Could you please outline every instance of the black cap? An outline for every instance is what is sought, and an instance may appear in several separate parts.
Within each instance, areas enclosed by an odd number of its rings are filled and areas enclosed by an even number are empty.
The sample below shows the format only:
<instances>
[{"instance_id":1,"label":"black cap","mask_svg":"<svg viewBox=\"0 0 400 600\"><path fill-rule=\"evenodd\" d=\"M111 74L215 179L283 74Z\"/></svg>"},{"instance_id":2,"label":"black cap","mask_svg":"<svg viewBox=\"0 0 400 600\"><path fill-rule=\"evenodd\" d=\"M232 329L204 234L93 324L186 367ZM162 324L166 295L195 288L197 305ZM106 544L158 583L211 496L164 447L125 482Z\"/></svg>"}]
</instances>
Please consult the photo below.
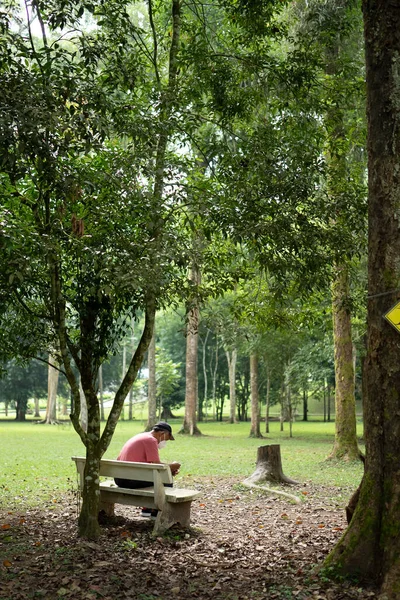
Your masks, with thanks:
<instances>
[{"instance_id":1,"label":"black cap","mask_svg":"<svg viewBox=\"0 0 400 600\"><path fill-rule=\"evenodd\" d=\"M170 425L167 422L161 421L159 422L153 426L153 430L156 431L165 431L169 433L170 435L170 439L173 440L175 439L172 434L172 429Z\"/></svg>"}]
</instances>

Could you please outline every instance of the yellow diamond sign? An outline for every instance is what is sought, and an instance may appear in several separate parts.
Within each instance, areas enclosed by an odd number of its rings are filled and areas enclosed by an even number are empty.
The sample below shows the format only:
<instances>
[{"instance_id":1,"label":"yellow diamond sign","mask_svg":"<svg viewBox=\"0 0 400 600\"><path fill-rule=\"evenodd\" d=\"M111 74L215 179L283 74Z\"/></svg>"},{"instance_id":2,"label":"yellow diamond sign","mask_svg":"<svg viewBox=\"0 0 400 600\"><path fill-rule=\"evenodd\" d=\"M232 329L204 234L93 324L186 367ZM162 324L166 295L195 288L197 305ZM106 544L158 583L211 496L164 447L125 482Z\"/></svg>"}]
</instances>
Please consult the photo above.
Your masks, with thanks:
<instances>
[{"instance_id":1,"label":"yellow diamond sign","mask_svg":"<svg viewBox=\"0 0 400 600\"><path fill-rule=\"evenodd\" d=\"M400 332L400 302L399 302L391 308L384 316L387 321L399 332Z\"/></svg>"}]
</instances>

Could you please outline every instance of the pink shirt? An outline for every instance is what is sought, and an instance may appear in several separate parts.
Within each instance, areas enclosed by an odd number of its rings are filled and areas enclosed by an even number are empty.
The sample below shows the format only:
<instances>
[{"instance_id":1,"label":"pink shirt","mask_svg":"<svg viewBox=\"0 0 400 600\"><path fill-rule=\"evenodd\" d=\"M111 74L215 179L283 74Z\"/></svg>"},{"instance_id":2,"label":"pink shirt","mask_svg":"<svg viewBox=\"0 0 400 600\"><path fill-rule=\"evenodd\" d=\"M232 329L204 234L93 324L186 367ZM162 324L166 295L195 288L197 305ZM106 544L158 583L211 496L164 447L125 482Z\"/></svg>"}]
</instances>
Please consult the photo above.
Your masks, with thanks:
<instances>
[{"instance_id":1,"label":"pink shirt","mask_svg":"<svg viewBox=\"0 0 400 600\"><path fill-rule=\"evenodd\" d=\"M155 463L160 463L157 438L156 440L150 432L143 432L129 439L125 444L121 450L117 460L134 462Z\"/></svg>"}]
</instances>

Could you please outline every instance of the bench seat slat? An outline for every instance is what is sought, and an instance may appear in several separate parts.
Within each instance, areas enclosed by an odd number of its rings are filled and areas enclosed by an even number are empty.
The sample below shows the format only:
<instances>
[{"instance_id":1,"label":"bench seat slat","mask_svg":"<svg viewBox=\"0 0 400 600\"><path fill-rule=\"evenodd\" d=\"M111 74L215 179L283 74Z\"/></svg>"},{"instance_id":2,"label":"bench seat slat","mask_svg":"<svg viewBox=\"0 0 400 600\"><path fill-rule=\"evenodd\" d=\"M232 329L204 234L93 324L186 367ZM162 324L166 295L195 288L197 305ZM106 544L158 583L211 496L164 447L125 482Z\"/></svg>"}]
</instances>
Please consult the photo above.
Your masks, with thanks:
<instances>
[{"instance_id":1,"label":"bench seat slat","mask_svg":"<svg viewBox=\"0 0 400 600\"><path fill-rule=\"evenodd\" d=\"M140 496L146 496L150 497L154 496L154 487L133 489L127 488L120 488L111 480L100 482L100 489L108 492L117 493L122 493L127 495ZM201 493L194 490L182 488L165 488L165 495L168 502L175 502L173 503L191 501L199 497Z\"/></svg>"}]
</instances>

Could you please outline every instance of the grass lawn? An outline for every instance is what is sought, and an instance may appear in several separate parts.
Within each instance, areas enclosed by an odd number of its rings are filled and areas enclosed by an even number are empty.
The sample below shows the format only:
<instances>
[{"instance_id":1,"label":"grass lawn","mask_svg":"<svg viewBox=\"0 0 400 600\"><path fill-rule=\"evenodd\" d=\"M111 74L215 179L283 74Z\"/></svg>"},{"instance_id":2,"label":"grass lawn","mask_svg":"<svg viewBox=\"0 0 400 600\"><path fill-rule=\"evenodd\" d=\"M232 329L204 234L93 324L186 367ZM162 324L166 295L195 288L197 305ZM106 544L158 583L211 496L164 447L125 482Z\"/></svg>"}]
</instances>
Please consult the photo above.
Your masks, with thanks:
<instances>
[{"instance_id":1,"label":"grass lawn","mask_svg":"<svg viewBox=\"0 0 400 600\"><path fill-rule=\"evenodd\" d=\"M339 497L341 488L357 488L362 475L362 463L339 463L326 460L334 442L334 423L312 422L298 422L293 425L293 437L289 439L289 427L285 423L285 432L280 432L280 424L274 421L270 425L271 433L263 439L249 439L250 423L234 424L209 422L198 424L203 436L195 437L176 435L176 441L169 443L161 453L161 458L167 462L177 460L183 464L177 479L191 477L237 476L238 484L245 477L252 474L254 470L258 446L266 444L280 444L284 474L300 482L309 482L337 487ZM84 448L78 436L69 423L57 426L39 425L31 422L19 423L1 421L0 426L0 448L2 467L0 474L0 509L24 508L55 504L65 491L76 488L76 477L75 466L71 460L71 455L84 455ZM105 458L115 458L125 441L130 437L143 430L143 421L120 421ZM170 421L175 434L180 428L181 420ZM362 424L358 423L358 435L362 437Z\"/></svg>"}]
</instances>

